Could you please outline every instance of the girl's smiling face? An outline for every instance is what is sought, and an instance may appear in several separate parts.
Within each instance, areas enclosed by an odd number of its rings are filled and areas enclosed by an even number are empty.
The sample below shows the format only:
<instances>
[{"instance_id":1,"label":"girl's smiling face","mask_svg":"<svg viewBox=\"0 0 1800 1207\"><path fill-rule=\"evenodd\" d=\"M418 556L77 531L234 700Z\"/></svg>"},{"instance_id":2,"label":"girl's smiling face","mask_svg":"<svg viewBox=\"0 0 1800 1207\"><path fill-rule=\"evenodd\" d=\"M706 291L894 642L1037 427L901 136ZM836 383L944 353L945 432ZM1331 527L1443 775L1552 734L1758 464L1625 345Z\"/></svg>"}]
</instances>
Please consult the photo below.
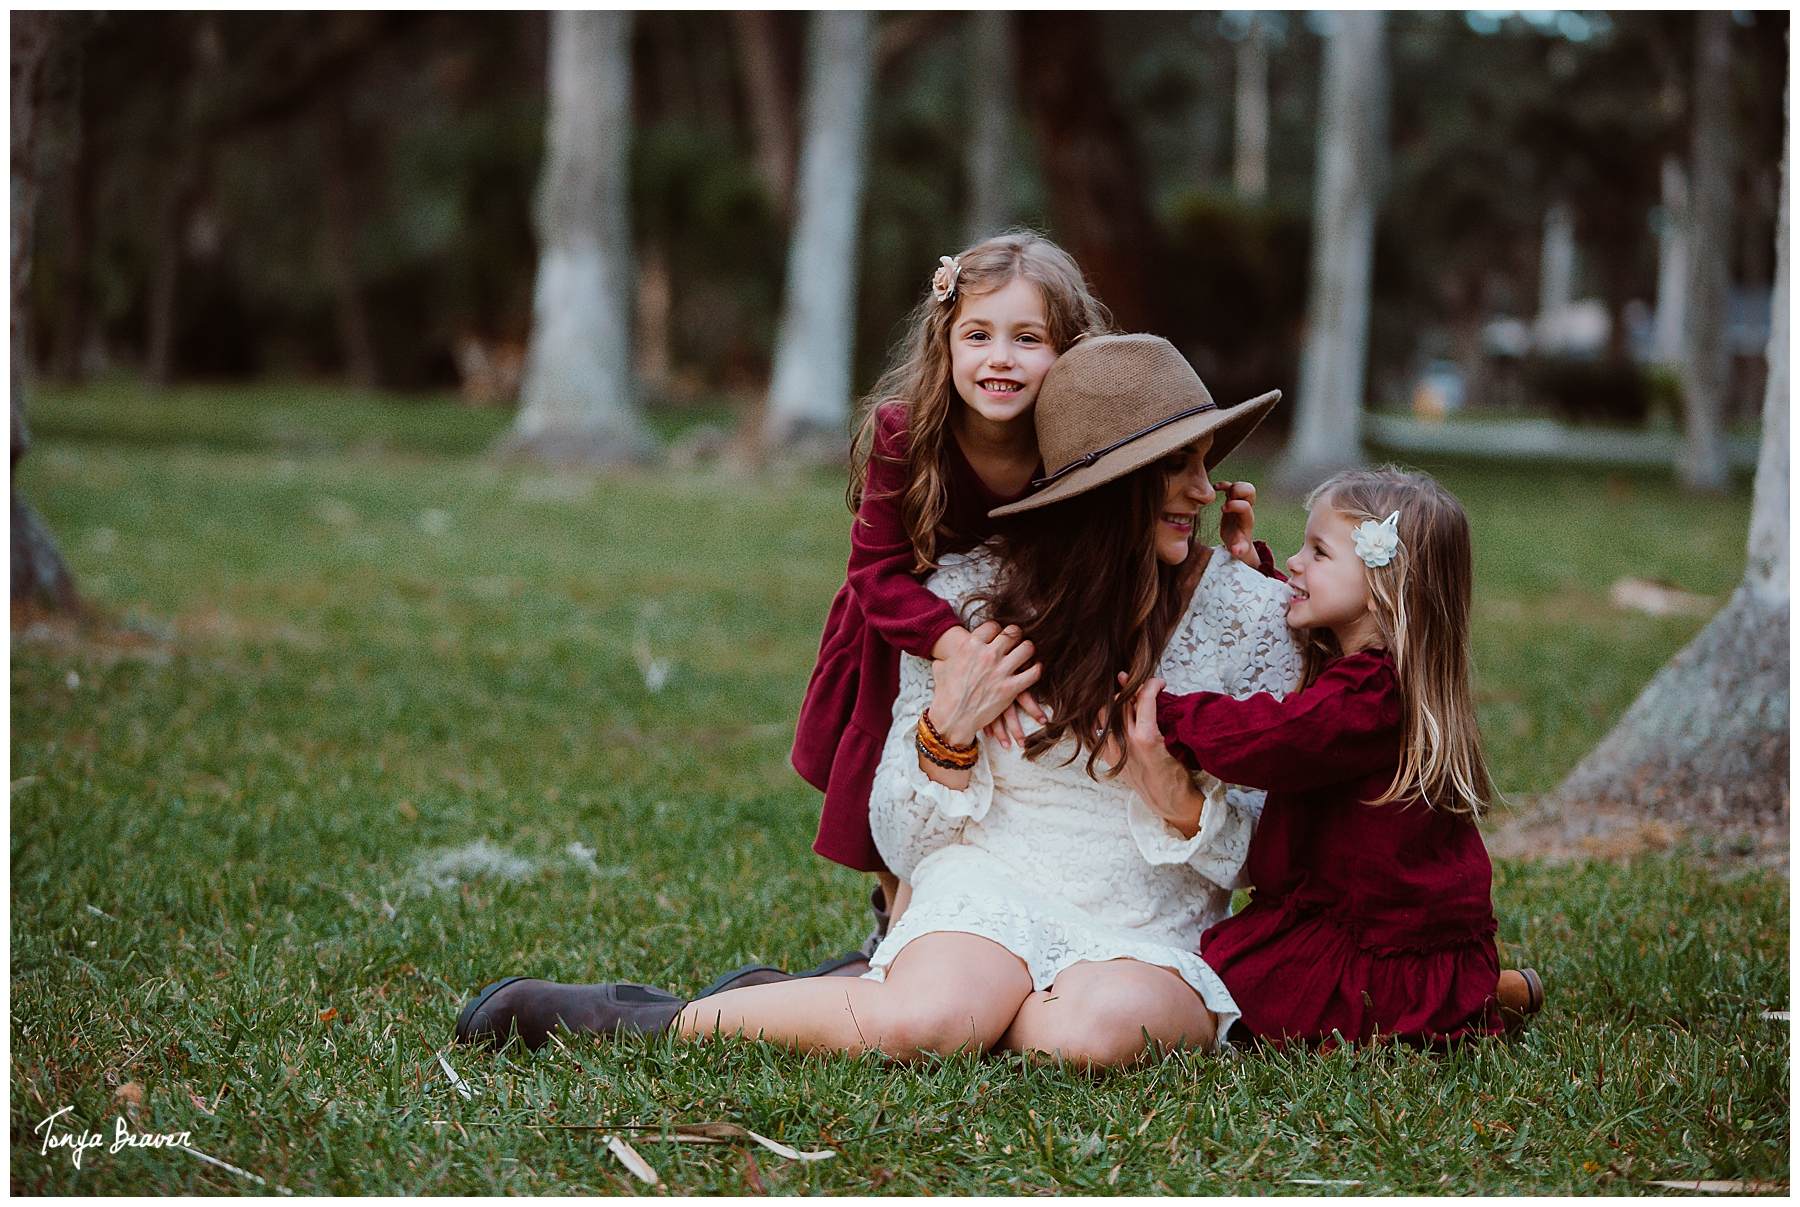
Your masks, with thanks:
<instances>
[{"instance_id":1,"label":"girl's smiling face","mask_svg":"<svg viewBox=\"0 0 1800 1207\"><path fill-rule=\"evenodd\" d=\"M1016 278L1008 284L984 294L963 297L950 333L952 383L958 395L972 410L990 423L1005 424L1028 415L1036 400L1041 383L1058 354L1049 341L1045 302L1038 287L1024 278Z\"/></svg>"},{"instance_id":2,"label":"girl's smiling face","mask_svg":"<svg viewBox=\"0 0 1800 1207\"><path fill-rule=\"evenodd\" d=\"M1302 549L1286 562L1293 594L1287 605L1287 622L1293 629L1328 628L1336 635L1341 652L1347 655L1380 642L1364 564L1354 551L1354 521L1322 505L1310 512Z\"/></svg>"}]
</instances>

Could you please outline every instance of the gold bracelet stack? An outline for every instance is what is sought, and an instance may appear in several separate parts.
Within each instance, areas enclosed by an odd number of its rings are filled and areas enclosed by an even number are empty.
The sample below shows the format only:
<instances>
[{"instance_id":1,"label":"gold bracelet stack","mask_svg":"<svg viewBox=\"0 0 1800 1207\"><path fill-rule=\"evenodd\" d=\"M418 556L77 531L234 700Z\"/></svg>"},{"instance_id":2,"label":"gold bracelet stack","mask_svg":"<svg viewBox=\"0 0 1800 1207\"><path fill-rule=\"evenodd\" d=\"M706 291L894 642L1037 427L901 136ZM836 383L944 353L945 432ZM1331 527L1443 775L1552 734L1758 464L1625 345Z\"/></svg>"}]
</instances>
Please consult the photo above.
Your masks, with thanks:
<instances>
[{"instance_id":1,"label":"gold bracelet stack","mask_svg":"<svg viewBox=\"0 0 1800 1207\"><path fill-rule=\"evenodd\" d=\"M934 764L949 770L967 770L973 767L978 760L979 750L978 742L973 742L966 746L957 746L950 743L931 724L928 710L921 714L916 737L916 745L921 755Z\"/></svg>"}]
</instances>

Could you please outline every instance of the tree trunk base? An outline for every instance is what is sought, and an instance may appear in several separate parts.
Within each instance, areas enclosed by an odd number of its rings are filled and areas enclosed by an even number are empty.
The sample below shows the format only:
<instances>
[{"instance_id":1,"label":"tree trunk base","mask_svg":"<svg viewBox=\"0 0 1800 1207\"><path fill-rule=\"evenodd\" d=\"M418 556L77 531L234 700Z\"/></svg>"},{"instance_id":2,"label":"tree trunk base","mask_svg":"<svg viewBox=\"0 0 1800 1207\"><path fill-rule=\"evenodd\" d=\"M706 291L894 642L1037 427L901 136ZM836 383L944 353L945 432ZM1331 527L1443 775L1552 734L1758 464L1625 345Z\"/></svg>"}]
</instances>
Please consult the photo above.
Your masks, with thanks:
<instances>
[{"instance_id":1,"label":"tree trunk base","mask_svg":"<svg viewBox=\"0 0 1800 1207\"><path fill-rule=\"evenodd\" d=\"M786 461L808 466L840 468L848 465L850 449L848 436L840 425L823 425L802 419L769 415L760 427L757 454L761 462Z\"/></svg>"},{"instance_id":2,"label":"tree trunk base","mask_svg":"<svg viewBox=\"0 0 1800 1207\"><path fill-rule=\"evenodd\" d=\"M1786 826L1789 813L1789 619L1784 601L1766 600L1742 587L1696 638L1657 674L1607 737L1574 769L1550 799L1563 813L1575 808L1630 811L1700 830L1718 831Z\"/></svg>"},{"instance_id":3,"label":"tree trunk base","mask_svg":"<svg viewBox=\"0 0 1800 1207\"><path fill-rule=\"evenodd\" d=\"M54 610L80 615L85 611L63 557L55 540L29 503L15 488L11 496L11 594L14 601L34 601Z\"/></svg>"},{"instance_id":4,"label":"tree trunk base","mask_svg":"<svg viewBox=\"0 0 1800 1207\"><path fill-rule=\"evenodd\" d=\"M1368 462L1354 450L1345 456L1319 460L1309 459L1303 460L1285 454L1269 472L1264 486L1273 495L1283 498L1303 498L1314 488L1334 474L1344 470L1364 468Z\"/></svg>"},{"instance_id":5,"label":"tree trunk base","mask_svg":"<svg viewBox=\"0 0 1800 1207\"><path fill-rule=\"evenodd\" d=\"M534 461L552 465L585 468L600 468L649 463L657 459L659 449L647 435L601 432L548 431L526 436L508 432L492 448L493 455L504 460Z\"/></svg>"}]
</instances>

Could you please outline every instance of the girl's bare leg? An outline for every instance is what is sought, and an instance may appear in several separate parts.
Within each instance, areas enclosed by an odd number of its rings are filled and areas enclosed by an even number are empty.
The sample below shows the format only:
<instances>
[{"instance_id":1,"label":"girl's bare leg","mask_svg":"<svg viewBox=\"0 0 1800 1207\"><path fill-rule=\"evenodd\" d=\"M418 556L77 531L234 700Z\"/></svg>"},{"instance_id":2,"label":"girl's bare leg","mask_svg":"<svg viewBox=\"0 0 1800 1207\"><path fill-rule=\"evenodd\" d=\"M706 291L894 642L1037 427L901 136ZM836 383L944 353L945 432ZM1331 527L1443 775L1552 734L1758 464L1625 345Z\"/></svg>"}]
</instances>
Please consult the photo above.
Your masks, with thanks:
<instances>
[{"instance_id":1,"label":"girl's bare leg","mask_svg":"<svg viewBox=\"0 0 1800 1207\"><path fill-rule=\"evenodd\" d=\"M692 1002L677 1017L673 1030L683 1036L742 1035L791 1046L804 1052L878 1050L896 1059L911 1060L926 1052L945 1054L972 1047L983 1052L998 1042L1031 990L1031 979L1022 961L991 940L953 932L936 932L909 942L892 962L882 983L853 978L802 979L732 990Z\"/></svg>"},{"instance_id":2,"label":"girl's bare leg","mask_svg":"<svg viewBox=\"0 0 1800 1207\"><path fill-rule=\"evenodd\" d=\"M879 871L875 873L889 914L889 926L896 915L895 908L902 882L890 871Z\"/></svg>"},{"instance_id":3,"label":"girl's bare leg","mask_svg":"<svg viewBox=\"0 0 1800 1207\"><path fill-rule=\"evenodd\" d=\"M889 898L889 928L898 921L908 906L912 895L912 890L910 884L905 882L897 882L896 890Z\"/></svg>"},{"instance_id":4,"label":"girl's bare leg","mask_svg":"<svg viewBox=\"0 0 1800 1207\"><path fill-rule=\"evenodd\" d=\"M1065 969L1048 991L1029 994L998 1045L1007 1050L1055 1053L1078 1067L1117 1067L1135 1063L1145 1056L1146 1037L1166 1047L1209 1048L1215 1038L1217 1019L1185 979L1171 969L1125 958L1102 962L1082 962Z\"/></svg>"}]
</instances>

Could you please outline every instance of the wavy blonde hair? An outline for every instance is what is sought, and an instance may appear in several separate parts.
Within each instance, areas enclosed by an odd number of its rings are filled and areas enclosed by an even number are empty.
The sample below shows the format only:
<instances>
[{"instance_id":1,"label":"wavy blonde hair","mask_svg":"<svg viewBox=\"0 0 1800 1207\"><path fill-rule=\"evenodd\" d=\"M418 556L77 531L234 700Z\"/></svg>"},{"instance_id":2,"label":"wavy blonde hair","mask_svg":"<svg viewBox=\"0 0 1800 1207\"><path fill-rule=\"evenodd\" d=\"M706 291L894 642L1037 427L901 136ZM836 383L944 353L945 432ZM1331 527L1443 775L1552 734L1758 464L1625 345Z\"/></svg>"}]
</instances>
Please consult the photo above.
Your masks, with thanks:
<instances>
[{"instance_id":1,"label":"wavy blonde hair","mask_svg":"<svg viewBox=\"0 0 1800 1207\"><path fill-rule=\"evenodd\" d=\"M1078 265L1067 252L1033 231L1015 231L976 243L961 253L954 298L939 303L929 290L909 320L908 332L896 345L891 363L865 400L853 447L847 502L853 513L861 507L880 414L886 406L903 405L907 408L903 518L915 555L915 573L936 568L938 554L970 536L951 531L945 523L952 414L962 403L951 380L950 333L965 298L990 293L1022 278L1035 284L1043 295L1050 342L1059 355L1084 334L1103 334L1111 330L1110 314L1092 293Z\"/></svg>"},{"instance_id":2,"label":"wavy blonde hair","mask_svg":"<svg viewBox=\"0 0 1800 1207\"><path fill-rule=\"evenodd\" d=\"M1393 783L1372 805L1419 797L1433 808L1478 817L1496 797L1485 761L1471 690L1470 612L1472 600L1472 546L1467 515L1457 498L1428 475L1388 467L1341 472L1318 486L1306 499L1308 510L1322 505L1356 523L1382 520L1398 510L1399 550L1385 567L1364 567L1377 623L1395 666L1402 699L1401 759ZM1330 629L1309 629L1303 651L1305 684L1309 686L1341 651Z\"/></svg>"}]
</instances>

